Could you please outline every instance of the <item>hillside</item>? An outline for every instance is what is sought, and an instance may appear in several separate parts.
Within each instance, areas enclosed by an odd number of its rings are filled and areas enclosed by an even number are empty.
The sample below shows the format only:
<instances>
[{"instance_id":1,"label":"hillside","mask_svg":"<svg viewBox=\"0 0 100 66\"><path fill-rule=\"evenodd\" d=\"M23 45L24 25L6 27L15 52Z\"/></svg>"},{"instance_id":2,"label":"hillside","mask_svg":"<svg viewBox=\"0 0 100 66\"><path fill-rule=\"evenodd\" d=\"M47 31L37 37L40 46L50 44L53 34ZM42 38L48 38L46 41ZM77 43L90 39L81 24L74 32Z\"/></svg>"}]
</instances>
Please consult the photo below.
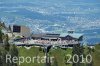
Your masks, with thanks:
<instances>
[{"instance_id":1,"label":"hillside","mask_svg":"<svg viewBox=\"0 0 100 66\"><path fill-rule=\"evenodd\" d=\"M65 55L69 53L70 55L72 50L70 49L63 50L59 48L57 49L53 49L49 51L51 52L48 53L50 57L55 57L54 61L55 59L54 63L51 64L51 66L56 66L54 65L62 66L66 66L65 61ZM30 56L28 57L41 56L39 57L45 56L45 55L43 51L39 51L39 48L37 47L32 47L32 48L28 50L24 47L17 48L19 49L19 56L24 56L25 57ZM19 66L43 66L46 64L40 63L34 62L36 63L23 63ZM69 66L71 66L71 64L66 65Z\"/></svg>"},{"instance_id":2,"label":"hillside","mask_svg":"<svg viewBox=\"0 0 100 66\"><path fill-rule=\"evenodd\" d=\"M92 54L94 65L95 66L100 66L100 44L98 45L96 45L94 52Z\"/></svg>"},{"instance_id":3,"label":"hillside","mask_svg":"<svg viewBox=\"0 0 100 66\"><path fill-rule=\"evenodd\" d=\"M65 56L68 54L72 54L72 49L68 48L69 49L63 49L57 48L59 49L51 49L49 53L48 53L50 57L54 56L55 57L54 61L55 59L54 63L50 64L52 66L56 66L54 65L61 66L72 66L72 64L68 64L64 63L67 62L65 60ZM39 50L39 47L32 47L32 48L27 50L25 47L21 47L17 49L19 50L19 56L25 56L23 57L31 56L29 57L37 56L41 56L41 57L45 55L44 52ZM92 52L93 62L93 66L99 66L100 62L100 45L96 45L95 48L94 52ZM40 64L36 63L23 63L19 66L43 66L46 64L38 63ZM88 52L90 50L86 49L85 48L84 52ZM86 64L83 65L86 66Z\"/></svg>"}]
</instances>

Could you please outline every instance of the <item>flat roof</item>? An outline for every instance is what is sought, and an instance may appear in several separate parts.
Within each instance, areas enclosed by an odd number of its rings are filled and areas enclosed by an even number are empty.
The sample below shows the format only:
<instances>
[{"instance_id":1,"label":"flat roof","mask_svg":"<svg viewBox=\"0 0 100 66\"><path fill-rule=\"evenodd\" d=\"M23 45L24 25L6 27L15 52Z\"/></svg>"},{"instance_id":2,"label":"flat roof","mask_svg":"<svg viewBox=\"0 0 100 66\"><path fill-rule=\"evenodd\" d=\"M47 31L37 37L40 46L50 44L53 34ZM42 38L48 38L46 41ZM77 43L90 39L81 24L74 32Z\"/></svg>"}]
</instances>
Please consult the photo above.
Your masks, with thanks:
<instances>
[{"instance_id":1,"label":"flat roof","mask_svg":"<svg viewBox=\"0 0 100 66\"><path fill-rule=\"evenodd\" d=\"M80 33L66 33L56 34L50 33L52 34L48 33L46 34L34 34L31 36L35 37L48 38L53 38L64 37L68 36L68 35L75 38L79 38L84 35Z\"/></svg>"}]
</instances>

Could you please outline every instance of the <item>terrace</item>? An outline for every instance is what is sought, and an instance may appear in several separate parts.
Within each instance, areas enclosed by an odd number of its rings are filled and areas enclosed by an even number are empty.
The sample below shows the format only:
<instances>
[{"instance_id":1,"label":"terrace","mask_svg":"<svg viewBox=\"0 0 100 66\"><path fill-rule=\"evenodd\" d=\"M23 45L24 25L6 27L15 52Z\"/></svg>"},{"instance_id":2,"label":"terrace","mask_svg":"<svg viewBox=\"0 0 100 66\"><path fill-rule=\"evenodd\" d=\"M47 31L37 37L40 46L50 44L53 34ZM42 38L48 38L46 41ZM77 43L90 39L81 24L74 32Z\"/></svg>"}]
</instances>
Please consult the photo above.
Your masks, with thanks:
<instances>
[{"instance_id":1,"label":"terrace","mask_svg":"<svg viewBox=\"0 0 100 66\"><path fill-rule=\"evenodd\" d=\"M66 33L56 34L49 34L51 33L47 34L34 34L30 37L26 38L27 37L24 38L16 39L13 41L13 45L14 44L18 46L34 46L32 45L41 46L45 46L43 45L48 46L67 46L71 45L72 46L76 44L80 44L81 40L82 42L83 34L75 33L74 34L72 30L70 33Z\"/></svg>"},{"instance_id":2,"label":"terrace","mask_svg":"<svg viewBox=\"0 0 100 66\"><path fill-rule=\"evenodd\" d=\"M60 41L61 40L56 41L44 40L34 40L30 39L32 40L26 40L22 41L24 40L20 41L15 41L14 44L17 45L51 45L58 46L61 45L59 46L64 45L68 45L79 44L79 41L71 40L70 41L66 40Z\"/></svg>"}]
</instances>

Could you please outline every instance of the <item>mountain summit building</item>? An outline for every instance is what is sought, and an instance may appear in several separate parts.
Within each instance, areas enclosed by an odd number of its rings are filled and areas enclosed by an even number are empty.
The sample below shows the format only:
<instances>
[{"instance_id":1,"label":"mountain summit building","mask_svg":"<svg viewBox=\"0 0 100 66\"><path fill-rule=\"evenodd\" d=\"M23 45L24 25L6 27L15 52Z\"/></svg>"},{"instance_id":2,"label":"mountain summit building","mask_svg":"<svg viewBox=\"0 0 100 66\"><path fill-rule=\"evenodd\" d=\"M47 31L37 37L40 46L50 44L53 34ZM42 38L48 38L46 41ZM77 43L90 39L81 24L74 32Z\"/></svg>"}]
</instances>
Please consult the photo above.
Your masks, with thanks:
<instances>
[{"instance_id":1,"label":"mountain summit building","mask_svg":"<svg viewBox=\"0 0 100 66\"><path fill-rule=\"evenodd\" d=\"M66 33L62 33L58 34L54 33L43 33L37 34L39 33L35 34L31 34L30 29L27 27L23 26L13 25L13 26L12 30L14 35L17 36L22 36L22 38L17 39L19 38L16 39L15 38L13 42L18 46L28 46L26 45L31 46L35 45L42 46L46 45L49 46L47 45L54 46L58 46L62 48L65 48L69 46L72 46L76 44L81 44L83 40L83 34L77 33L75 33L75 32L71 30Z\"/></svg>"},{"instance_id":2,"label":"mountain summit building","mask_svg":"<svg viewBox=\"0 0 100 66\"><path fill-rule=\"evenodd\" d=\"M25 26L13 25L12 28L13 34L16 36L29 37L31 35L30 28L29 28Z\"/></svg>"}]
</instances>

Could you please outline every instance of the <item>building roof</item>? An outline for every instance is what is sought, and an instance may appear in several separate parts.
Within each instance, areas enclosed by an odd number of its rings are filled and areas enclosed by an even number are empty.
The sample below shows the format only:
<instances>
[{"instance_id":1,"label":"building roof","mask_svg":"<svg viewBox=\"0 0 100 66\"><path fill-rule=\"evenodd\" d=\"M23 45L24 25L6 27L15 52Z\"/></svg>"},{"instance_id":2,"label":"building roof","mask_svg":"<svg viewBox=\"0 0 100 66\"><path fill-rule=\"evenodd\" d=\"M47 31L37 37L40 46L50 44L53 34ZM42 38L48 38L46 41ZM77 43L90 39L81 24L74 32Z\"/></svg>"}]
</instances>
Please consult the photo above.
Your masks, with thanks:
<instances>
[{"instance_id":1,"label":"building roof","mask_svg":"<svg viewBox=\"0 0 100 66\"><path fill-rule=\"evenodd\" d=\"M44 39L57 39L59 37L41 37Z\"/></svg>"},{"instance_id":2,"label":"building roof","mask_svg":"<svg viewBox=\"0 0 100 66\"><path fill-rule=\"evenodd\" d=\"M38 38L39 37L40 38L44 36L45 35L47 34L32 34L32 37L37 37Z\"/></svg>"},{"instance_id":3,"label":"building roof","mask_svg":"<svg viewBox=\"0 0 100 66\"><path fill-rule=\"evenodd\" d=\"M47 38L58 38L60 34L47 34L43 33L45 34L33 34L32 37L36 37Z\"/></svg>"},{"instance_id":4,"label":"building roof","mask_svg":"<svg viewBox=\"0 0 100 66\"><path fill-rule=\"evenodd\" d=\"M76 38L81 38L79 37L83 36L83 34L77 33L62 33L61 32L60 37L65 37L69 35L70 36Z\"/></svg>"},{"instance_id":5,"label":"building roof","mask_svg":"<svg viewBox=\"0 0 100 66\"><path fill-rule=\"evenodd\" d=\"M47 39L51 38L55 39L56 38L63 37L70 36L74 38L81 38L79 37L83 36L83 34L77 33L63 33L59 34L33 34L32 37L38 37Z\"/></svg>"},{"instance_id":6,"label":"building roof","mask_svg":"<svg viewBox=\"0 0 100 66\"><path fill-rule=\"evenodd\" d=\"M61 35L59 34L47 34L43 37L59 37Z\"/></svg>"}]
</instances>

